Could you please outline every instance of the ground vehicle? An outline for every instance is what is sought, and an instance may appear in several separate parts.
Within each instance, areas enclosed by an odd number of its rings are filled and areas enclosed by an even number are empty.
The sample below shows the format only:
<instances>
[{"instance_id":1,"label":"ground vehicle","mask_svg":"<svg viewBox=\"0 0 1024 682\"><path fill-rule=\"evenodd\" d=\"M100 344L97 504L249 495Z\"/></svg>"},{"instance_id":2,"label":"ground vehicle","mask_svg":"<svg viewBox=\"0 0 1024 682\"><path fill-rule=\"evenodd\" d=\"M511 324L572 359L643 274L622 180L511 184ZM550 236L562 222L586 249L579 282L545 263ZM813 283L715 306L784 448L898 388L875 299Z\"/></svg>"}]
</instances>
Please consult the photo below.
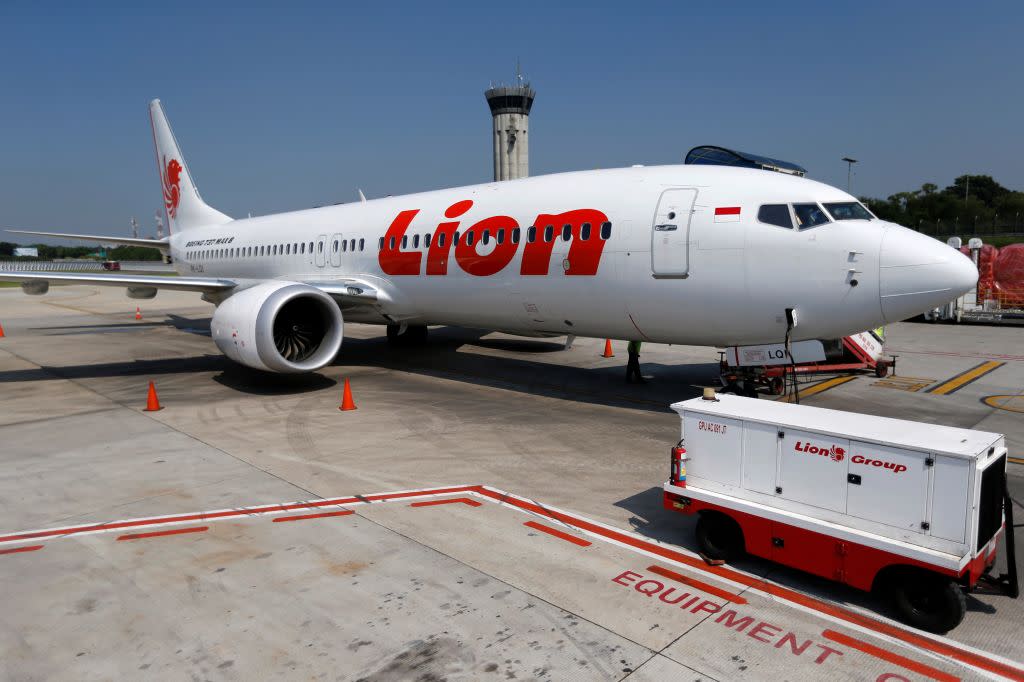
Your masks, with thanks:
<instances>
[{"instance_id":1,"label":"ground vehicle","mask_svg":"<svg viewBox=\"0 0 1024 682\"><path fill-rule=\"evenodd\" d=\"M1003 435L725 395L679 402L671 406L680 414L687 453L685 476L675 476L664 485L665 508L700 515L696 533L702 552L710 558L729 560L743 551L865 590L877 590L888 595L904 622L932 632L944 632L958 625L965 611L964 589L973 589L995 562L997 544L1004 528L1006 446Z\"/></svg>"},{"instance_id":2,"label":"ground vehicle","mask_svg":"<svg viewBox=\"0 0 1024 682\"><path fill-rule=\"evenodd\" d=\"M887 376L890 370L895 371L895 358L885 359L883 355L884 327L878 328L836 339L803 341L793 344L789 352L782 343L740 347L732 346L720 352L721 392L756 397L758 385L765 386L772 395L782 395L785 391L788 376L823 374L852 374L870 371L880 378Z\"/></svg>"}]
</instances>

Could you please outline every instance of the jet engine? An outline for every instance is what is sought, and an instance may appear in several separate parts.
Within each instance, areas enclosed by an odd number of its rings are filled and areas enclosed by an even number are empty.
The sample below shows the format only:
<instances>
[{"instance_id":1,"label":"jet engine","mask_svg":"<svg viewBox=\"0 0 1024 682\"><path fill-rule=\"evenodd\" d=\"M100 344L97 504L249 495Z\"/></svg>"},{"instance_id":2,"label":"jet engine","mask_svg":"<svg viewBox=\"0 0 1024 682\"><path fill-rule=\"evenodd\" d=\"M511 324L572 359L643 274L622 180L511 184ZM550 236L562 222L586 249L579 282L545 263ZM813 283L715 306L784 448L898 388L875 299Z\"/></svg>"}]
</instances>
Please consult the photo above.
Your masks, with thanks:
<instances>
[{"instance_id":1,"label":"jet engine","mask_svg":"<svg viewBox=\"0 0 1024 682\"><path fill-rule=\"evenodd\" d=\"M220 351L234 361L252 368L281 373L299 373L315 371L331 362L340 349L343 337L343 319L339 306L327 293L308 285L292 282L266 282L241 291L224 300L215 310L211 323L212 336Z\"/></svg>"}]
</instances>

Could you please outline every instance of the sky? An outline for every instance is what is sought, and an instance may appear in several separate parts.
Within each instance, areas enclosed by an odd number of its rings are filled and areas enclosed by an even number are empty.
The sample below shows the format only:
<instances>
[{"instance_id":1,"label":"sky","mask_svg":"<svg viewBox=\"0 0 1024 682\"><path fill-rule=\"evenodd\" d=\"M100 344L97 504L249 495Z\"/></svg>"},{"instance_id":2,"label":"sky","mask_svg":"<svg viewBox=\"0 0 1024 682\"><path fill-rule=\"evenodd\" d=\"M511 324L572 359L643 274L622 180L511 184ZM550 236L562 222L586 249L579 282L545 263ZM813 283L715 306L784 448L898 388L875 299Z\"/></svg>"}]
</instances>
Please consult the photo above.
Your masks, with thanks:
<instances>
[{"instance_id":1,"label":"sky","mask_svg":"<svg viewBox=\"0 0 1024 682\"><path fill-rule=\"evenodd\" d=\"M694 145L715 144L798 162L816 179L845 188L848 174L842 156L858 158L851 189L858 195L882 197L933 182L943 188L964 172L989 174L1008 187L1024 190L1024 3L1018 2L613 2L370 3L36 2L1 0L0 13L0 226L127 236L131 215L150 233L161 198L148 121L148 100L160 98L205 201L232 216L264 214L357 199L359 187L371 198L492 180L490 117L482 92L494 82L511 82L517 60L538 94L531 115L530 174L634 165L678 163Z\"/></svg>"}]
</instances>

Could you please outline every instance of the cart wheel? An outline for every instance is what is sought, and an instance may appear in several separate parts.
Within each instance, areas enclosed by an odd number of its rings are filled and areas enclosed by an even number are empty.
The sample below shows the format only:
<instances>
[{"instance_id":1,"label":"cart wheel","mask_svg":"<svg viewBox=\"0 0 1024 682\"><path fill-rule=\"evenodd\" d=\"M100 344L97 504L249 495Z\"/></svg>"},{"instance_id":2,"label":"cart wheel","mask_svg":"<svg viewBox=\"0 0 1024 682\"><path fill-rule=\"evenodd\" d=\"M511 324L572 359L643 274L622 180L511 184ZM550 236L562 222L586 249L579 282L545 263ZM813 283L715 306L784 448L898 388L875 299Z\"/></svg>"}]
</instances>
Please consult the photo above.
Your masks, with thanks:
<instances>
[{"instance_id":1,"label":"cart wheel","mask_svg":"<svg viewBox=\"0 0 1024 682\"><path fill-rule=\"evenodd\" d=\"M721 513L705 512L699 516L696 527L696 539L701 552L710 559L730 562L740 557L744 550L744 541L742 531L733 519Z\"/></svg>"},{"instance_id":2,"label":"cart wheel","mask_svg":"<svg viewBox=\"0 0 1024 682\"><path fill-rule=\"evenodd\" d=\"M753 381L748 380L743 382L742 392L740 395L750 398L759 398L757 390L756 385Z\"/></svg>"},{"instance_id":3,"label":"cart wheel","mask_svg":"<svg viewBox=\"0 0 1024 682\"><path fill-rule=\"evenodd\" d=\"M902 621L912 626L932 633L943 634L957 626L963 618L966 610L966 599L959 585L946 577L925 571L909 570L896 577L892 589L892 597L899 616Z\"/></svg>"},{"instance_id":4,"label":"cart wheel","mask_svg":"<svg viewBox=\"0 0 1024 682\"><path fill-rule=\"evenodd\" d=\"M889 369L889 363L886 361L878 361L875 366L875 375L879 378L883 378L887 376Z\"/></svg>"},{"instance_id":5,"label":"cart wheel","mask_svg":"<svg viewBox=\"0 0 1024 682\"><path fill-rule=\"evenodd\" d=\"M785 384L783 378L780 376L771 378L769 384L769 389L772 395L782 395L785 390Z\"/></svg>"},{"instance_id":6,"label":"cart wheel","mask_svg":"<svg viewBox=\"0 0 1024 682\"><path fill-rule=\"evenodd\" d=\"M739 385L739 384L734 381L728 383L719 390L718 393L723 394L730 394L743 395L743 389Z\"/></svg>"}]
</instances>

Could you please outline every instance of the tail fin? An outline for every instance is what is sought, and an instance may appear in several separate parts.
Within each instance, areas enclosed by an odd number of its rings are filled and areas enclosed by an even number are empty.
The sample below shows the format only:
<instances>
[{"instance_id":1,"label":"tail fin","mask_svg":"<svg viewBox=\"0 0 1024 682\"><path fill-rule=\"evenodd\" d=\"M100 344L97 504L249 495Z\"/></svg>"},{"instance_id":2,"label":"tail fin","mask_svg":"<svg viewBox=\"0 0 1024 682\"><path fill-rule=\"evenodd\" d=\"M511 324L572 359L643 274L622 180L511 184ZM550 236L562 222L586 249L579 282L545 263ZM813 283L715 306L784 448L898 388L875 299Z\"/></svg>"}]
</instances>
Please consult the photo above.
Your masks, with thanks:
<instances>
[{"instance_id":1,"label":"tail fin","mask_svg":"<svg viewBox=\"0 0 1024 682\"><path fill-rule=\"evenodd\" d=\"M165 208L170 231L178 230L185 231L191 228L230 222L232 218L207 205L200 196L165 116L160 102L157 98L150 103L150 115Z\"/></svg>"}]
</instances>

